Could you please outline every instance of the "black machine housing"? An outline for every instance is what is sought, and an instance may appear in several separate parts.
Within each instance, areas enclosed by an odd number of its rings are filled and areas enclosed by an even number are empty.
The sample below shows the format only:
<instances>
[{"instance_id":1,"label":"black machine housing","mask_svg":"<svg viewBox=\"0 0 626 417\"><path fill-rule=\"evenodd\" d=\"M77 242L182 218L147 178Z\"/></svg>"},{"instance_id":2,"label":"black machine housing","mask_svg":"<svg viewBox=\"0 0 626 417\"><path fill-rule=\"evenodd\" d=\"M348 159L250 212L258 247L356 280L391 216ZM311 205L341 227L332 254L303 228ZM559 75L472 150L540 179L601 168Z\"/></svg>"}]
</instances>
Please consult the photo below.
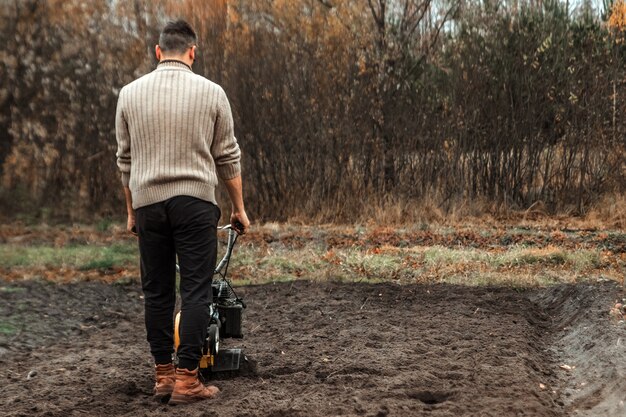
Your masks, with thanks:
<instances>
[{"instance_id":1,"label":"black machine housing","mask_svg":"<svg viewBox=\"0 0 626 417\"><path fill-rule=\"evenodd\" d=\"M211 288L212 294L212 300L210 306L210 318L203 353L203 359L200 363L201 370L206 373L239 370L241 357L245 358L241 349L220 349L220 340L227 338L243 338L242 327L243 311L246 307L245 301L238 297L226 276L231 255L238 236L238 232L229 225L222 228L228 230L228 242L225 255L216 267Z\"/></svg>"},{"instance_id":2,"label":"black machine housing","mask_svg":"<svg viewBox=\"0 0 626 417\"><path fill-rule=\"evenodd\" d=\"M245 304L242 299L238 298L234 293L229 284L225 280L220 278L212 283L212 295L213 299L212 303L214 307L210 324L217 324L220 330L219 334L221 339L228 338L243 338L242 326L243 316L243 311L245 308Z\"/></svg>"}]
</instances>

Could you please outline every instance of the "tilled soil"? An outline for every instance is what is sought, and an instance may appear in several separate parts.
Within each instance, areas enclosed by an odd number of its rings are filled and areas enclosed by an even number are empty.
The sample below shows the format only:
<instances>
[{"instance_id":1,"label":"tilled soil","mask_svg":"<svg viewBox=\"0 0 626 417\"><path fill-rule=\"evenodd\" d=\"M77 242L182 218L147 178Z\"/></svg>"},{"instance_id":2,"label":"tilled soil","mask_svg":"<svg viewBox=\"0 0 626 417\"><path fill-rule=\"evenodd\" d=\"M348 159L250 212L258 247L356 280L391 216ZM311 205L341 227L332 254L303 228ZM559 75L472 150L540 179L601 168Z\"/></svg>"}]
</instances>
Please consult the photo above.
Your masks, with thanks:
<instances>
[{"instance_id":1,"label":"tilled soil","mask_svg":"<svg viewBox=\"0 0 626 417\"><path fill-rule=\"evenodd\" d=\"M626 416L623 399L626 386L626 329L623 323L611 322L608 312L613 303L624 296L622 289L613 283L578 285L529 290L441 285L410 285L295 282L244 287L238 290L248 303L244 325L245 339L227 343L244 348L248 359L240 373L217 376L214 382L223 391L217 399L191 405L173 407L152 401L153 372L143 326L141 290L137 285L109 285L95 282L63 285L32 281L0 283L0 315L3 325L0 340L0 412L1 416L328 416L561 416L565 415Z\"/></svg>"}]
</instances>

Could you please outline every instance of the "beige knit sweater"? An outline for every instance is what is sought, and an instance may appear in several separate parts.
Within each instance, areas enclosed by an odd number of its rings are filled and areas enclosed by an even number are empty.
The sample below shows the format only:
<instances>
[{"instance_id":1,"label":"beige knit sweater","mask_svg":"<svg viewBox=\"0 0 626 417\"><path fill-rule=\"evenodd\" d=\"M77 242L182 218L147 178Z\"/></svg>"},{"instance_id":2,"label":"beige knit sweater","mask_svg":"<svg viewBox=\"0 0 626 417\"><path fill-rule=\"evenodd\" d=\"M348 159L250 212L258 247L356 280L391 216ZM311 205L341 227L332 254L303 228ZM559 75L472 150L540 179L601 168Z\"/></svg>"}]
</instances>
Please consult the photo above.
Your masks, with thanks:
<instances>
[{"instance_id":1,"label":"beige knit sweater","mask_svg":"<svg viewBox=\"0 0 626 417\"><path fill-rule=\"evenodd\" d=\"M220 86L199 75L194 74L188 66L179 61L167 61L159 64L155 70L123 87L119 95L116 114L117 163L121 173L122 183L130 188L135 209L181 195L191 196L215 203L215 188L219 179L230 179L240 175L240 149L234 136L232 114L226 94Z\"/></svg>"}]
</instances>

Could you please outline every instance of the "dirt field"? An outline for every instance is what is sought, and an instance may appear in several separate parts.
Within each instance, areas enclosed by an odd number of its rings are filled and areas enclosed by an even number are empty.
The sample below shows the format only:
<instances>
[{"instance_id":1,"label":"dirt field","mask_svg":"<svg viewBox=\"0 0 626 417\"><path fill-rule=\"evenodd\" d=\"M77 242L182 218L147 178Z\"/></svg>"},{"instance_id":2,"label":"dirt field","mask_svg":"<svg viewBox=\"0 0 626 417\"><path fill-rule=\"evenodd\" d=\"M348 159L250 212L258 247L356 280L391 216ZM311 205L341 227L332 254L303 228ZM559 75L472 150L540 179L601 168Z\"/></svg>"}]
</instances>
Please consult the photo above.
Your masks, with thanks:
<instances>
[{"instance_id":1,"label":"dirt field","mask_svg":"<svg viewBox=\"0 0 626 417\"><path fill-rule=\"evenodd\" d=\"M626 326L609 319L608 310L624 293L615 283L555 287L545 290L521 290L440 285L390 285L297 282L241 287L248 304L243 345L249 360L240 375L226 375L214 381L223 391L218 399L185 407L183 414L193 416L414 416L623 416L626 412L623 400L626 387ZM110 285L99 283L60 284L26 281L0 284L0 314L20 331L0 340L0 414L8 416L164 416L181 414L182 409L156 403L151 399L152 371L143 325L141 293L136 284Z\"/></svg>"}]
</instances>

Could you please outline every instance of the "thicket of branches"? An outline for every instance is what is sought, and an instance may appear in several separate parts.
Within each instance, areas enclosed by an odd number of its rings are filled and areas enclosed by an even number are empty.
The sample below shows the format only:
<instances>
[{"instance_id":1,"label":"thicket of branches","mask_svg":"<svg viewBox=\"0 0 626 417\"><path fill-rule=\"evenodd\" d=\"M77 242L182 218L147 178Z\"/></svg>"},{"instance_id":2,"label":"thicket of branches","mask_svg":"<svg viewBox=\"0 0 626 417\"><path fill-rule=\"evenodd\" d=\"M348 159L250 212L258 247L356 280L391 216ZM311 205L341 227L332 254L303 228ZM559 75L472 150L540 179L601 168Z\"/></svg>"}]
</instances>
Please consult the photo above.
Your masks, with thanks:
<instances>
[{"instance_id":1,"label":"thicket of branches","mask_svg":"<svg viewBox=\"0 0 626 417\"><path fill-rule=\"evenodd\" d=\"M481 2L462 0L186 0L140 1L17 0L1 2L0 77L0 208L5 218L23 217L82 220L123 215L122 193L115 163L114 109L120 87L154 68L153 48L161 25L171 17L184 17L194 24L200 36L199 55L193 70L221 84L229 96L235 117L236 133L244 153L245 194L249 211L256 219L281 220L292 217L349 222L374 215L376 210L394 209L399 219L429 207L446 212L473 205L490 210L525 209L539 202L549 211L581 214L606 196L625 193L626 115L624 4L606 4L602 13L583 6L573 10L566 2Z\"/></svg>"}]
</instances>

